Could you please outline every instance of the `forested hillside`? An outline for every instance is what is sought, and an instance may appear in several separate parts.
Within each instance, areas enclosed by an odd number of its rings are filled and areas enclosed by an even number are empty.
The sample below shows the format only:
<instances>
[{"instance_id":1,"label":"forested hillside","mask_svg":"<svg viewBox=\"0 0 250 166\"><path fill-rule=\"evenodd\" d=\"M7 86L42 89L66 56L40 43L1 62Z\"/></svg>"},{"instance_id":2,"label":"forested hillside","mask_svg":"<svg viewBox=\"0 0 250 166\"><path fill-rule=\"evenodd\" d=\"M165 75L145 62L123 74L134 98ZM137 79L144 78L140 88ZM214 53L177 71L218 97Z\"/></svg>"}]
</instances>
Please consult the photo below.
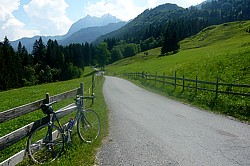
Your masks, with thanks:
<instances>
[{"instance_id":1,"label":"forested hillside","mask_svg":"<svg viewBox=\"0 0 250 166\"><path fill-rule=\"evenodd\" d=\"M100 37L95 41L98 43L108 38L118 38L125 41L129 43L133 43L140 44L142 51L160 46L162 46L162 44L164 37L175 32L177 33L178 41L198 33L201 30L208 26L220 24L226 22L246 20L250 19L250 0L214 0L211 2L203 3L200 9L196 7L192 7L185 9L173 4L165 4L157 7L153 9L149 9L145 11L129 23L120 29L116 31Z\"/></svg>"}]
</instances>

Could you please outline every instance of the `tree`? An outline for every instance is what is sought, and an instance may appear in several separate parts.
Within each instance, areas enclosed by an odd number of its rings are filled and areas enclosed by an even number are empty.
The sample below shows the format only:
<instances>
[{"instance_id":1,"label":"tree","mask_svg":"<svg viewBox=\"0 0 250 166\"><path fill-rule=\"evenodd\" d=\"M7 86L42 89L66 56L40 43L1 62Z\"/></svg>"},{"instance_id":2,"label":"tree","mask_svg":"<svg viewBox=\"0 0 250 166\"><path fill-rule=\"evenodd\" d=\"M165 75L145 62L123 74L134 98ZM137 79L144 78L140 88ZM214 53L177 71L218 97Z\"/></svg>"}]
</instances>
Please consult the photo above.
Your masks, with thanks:
<instances>
[{"instance_id":1,"label":"tree","mask_svg":"<svg viewBox=\"0 0 250 166\"><path fill-rule=\"evenodd\" d=\"M126 57L130 57L135 56L138 52L138 48L136 44L127 44L126 46L125 44L123 56Z\"/></svg>"},{"instance_id":2,"label":"tree","mask_svg":"<svg viewBox=\"0 0 250 166\"><path fill-rule=\"evenodd\" d=\"M116 46L112 48L111 53L111 63L112 63L121 59L122 59L123 56L122 51L120 47L121 46Z\"/></svg>"},{"instance_id":3,"label":"tree","mask_svg":"<svg viewBox=\"0 0 250 166\"><path fill-rule=\"evenodd\" d=\"M179 44L177 34L175 30L172 35L172 49L174 53L178 52L179 48L180 50L180 45Z\"/></svg>"},{"instance_id":4,"label":"tree","mask_svg":"<svg viewBox=\"0 0 250 166\"><path fill-rule=\"evenodd\" d=\"M34 60L34 64L41 64L41 66L43 69L46 65L46 57L45 53L46 49L44 44L43 43L41 36L37 42L37 39L33 45L32 56L33 54Z\"/></svg>"},{"instance_id":5,"label":"tree","mask_svg":"<svg viewBox=\"0 0 250 166\"><path fill-rule=\"evenodd\" d=\"M20 57L19 57L10 44L10 43L6 36L2 44L1 49L2 50L0 54L1 64L1 76L0 81L2 91L3 90L7 90L13 88L17 88L21 87L21 86L22 66Z\"/></svg>"},{"instance_id":6,"label":"tree","mask_svg":"<svg viewBox=\"0 0 250 166\"><path fill-rule=\"evenodd\" d=\"M105 69L105 65L110 61L111 57L111 55L108 49L108 44L106 42L102 42L102 43L98 45L96 49L97 53L97 60L98 64L101 68L103 70Z\"/></svg>"},{"instance_id":7,"label":"tree","mask_svg":"<svg viewBox=\"0 0 250 166\"><path fill-rule=\"evenodd\" d=\"M29 65L27 66L25 66L24 69L24 77L22 78L23 84L23 86L30 86L35 85L39 82L38 81L36 77L36 74L34 68Z\"/></svg>"},{"instance_id":8,"label":"tree","mask_svg":"<svg viewBox=\"0 0 250 166\"><path fill-rule=\"evenodd\" d=\"M155 48L159 46L158 43L154 38L155 37L151 37L145 40L140 43L141 50L144 51Z\"/></svg>"},{"instance_id":9,"label":"tree","mask_svg":"<svg viewBox=\"0 0 250 166\"><path fill-rule=\"evenodd\" d=\"M46 64L45 68L40 70L39 75L39 79L41 80L38 80L42 83L48 83L52 82L52 80L53 76L51 71L52 71L50 67L47 65Z\"/></svg>"},{"instance_id":10,"label":"tree","mask_svg":"<svg viewBox=\"0 0 250 166\"><path fill-rule=\"evenodd\" d=\"M175 31L171 34L167 31L166 31L163 42L163 45L161 49L161 54L164 55L166 53L171 52L176 53L180 48L180 46L178 42L176 31Z\"/></svg>"},{"instance_id":11,"label":"tree","mask_svg":"<svg viewBox=\"0 0 250 166\"><path fill-rule=\"evenodd\" d=\"M89 43L86 42L85 44L82 44L82 46L84 57L83 56L84 60L84 65L86 66L91 64L91 58L92 60L91 55L91 49Z\"/></svg>"},{"instance_id":12,"label":"tree","mask_svg":"<svg viewBox=\"0 0 250 166\"><path fill-rule=\"evenodd\" d=\"M67 65L67 70L65 72L64 79L67 80L76 78L80 78L82 74L83 70L79 68L76 66L75 66L71 63L69 63L68 67Z\"/></svg>"},{"instance_id":13,"label":"tree","mask_svg":"<svg viewBox=\"0 0 250 166\"><path fill-rule=\"evenodd\" d=\"M0 90L5 90L4 81L4 72L5 64L4 60L3 47L3 43L0 42Z\"/></svg>"}]
</instances>

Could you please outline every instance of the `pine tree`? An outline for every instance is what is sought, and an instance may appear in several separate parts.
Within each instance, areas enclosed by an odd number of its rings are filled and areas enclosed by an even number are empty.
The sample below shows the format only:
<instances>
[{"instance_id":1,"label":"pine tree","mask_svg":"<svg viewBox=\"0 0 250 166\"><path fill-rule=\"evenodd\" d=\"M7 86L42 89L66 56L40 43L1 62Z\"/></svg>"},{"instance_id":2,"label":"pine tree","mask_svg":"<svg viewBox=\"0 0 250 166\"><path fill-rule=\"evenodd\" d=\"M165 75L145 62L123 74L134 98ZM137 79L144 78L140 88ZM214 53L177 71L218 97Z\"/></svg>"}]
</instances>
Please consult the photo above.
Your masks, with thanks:
<instances>
[{"instance_id":1,"label":"pine tree","mask_svg":"<svg viewBox=\"0 0 250 166\"><path fill-rule=\"evenodd\" d=\"M33 45L33 49L32 54L34 57L34 64L38 64L42 66L40 67L43 68L46 66L46 61L45 48L45 44L44 46L41 36L37 42L37 39Z\"/></svg>"},{"instance_id":2,"label":"pine tree","mask_svg":"<svg viewBox=\"0 0 250 166\"><path fill-rule=\"evenodd\" d=\"M21 83L22 67L21 60L15 52L10 43L7 37L6 36L3 43L2 43L0 55L2 65L1 68L1 74L0 78L1 84L1 89L3 90L7 90L13 88L17 88L21 87Z\"/></svg>"},{"instance_id":3,"label":"pine tree","mask_svg":"<svg viewBox=\"0 0 250 166\"><path fill-rule=\"evenodd\" d=\"M167 31L166 31L163 42L163 45L161 49L161 54L163 55L170 52L177 53L180 48L180 46L178 42L178 39L176 31L172 31L174 32L171 34Z\"/></svg>"}]
</instances>

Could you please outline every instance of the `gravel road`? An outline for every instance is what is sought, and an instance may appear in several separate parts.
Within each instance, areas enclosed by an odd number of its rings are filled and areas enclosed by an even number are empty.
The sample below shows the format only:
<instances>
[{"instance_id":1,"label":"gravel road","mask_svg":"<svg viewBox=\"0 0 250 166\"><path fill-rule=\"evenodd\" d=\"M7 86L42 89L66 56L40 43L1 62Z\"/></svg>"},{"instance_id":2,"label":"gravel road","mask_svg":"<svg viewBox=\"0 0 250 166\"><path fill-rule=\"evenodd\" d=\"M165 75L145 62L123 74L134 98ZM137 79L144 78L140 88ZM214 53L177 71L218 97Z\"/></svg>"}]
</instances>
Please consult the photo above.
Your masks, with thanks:
<instances>
[{"instance_id":1,"label":"gravel road","mask_svg":"<svg viewBox=\"0 0 250 166\"><path fill-rule=\"evenodd\" d=\"M106 77L103 89L104 96L110 112L110 132L108 137L104 142L97 156L98 165L117 166L121 165L124 166L152 166L178 166L246 166L250 166L250 125L238 122L227 118L223 116L213 114L172 100L145 90L123 79L112 77Z\"/></svg>"}]
</instances>

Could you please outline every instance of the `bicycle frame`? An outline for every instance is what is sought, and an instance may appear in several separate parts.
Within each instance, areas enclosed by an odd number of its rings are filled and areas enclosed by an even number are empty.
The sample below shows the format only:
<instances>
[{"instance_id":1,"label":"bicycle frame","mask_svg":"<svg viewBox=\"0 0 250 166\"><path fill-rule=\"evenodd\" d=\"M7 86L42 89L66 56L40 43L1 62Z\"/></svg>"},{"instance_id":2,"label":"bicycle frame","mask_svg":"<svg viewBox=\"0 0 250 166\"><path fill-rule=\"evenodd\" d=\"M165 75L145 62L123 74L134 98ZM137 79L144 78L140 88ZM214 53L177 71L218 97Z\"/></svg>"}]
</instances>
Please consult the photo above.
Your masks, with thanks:
<instances>
[{"instance_id":1,"label":"bicycle frame","mask_svg":"<svg viewBox=\"0 0 250 166\"><path fill-rule=\"evenodd\" d=\"M78 119L81 115L83 112L84 114L84 104L83 99L79 98L77 98L75 103L73 104L71 104L63 108L58 110L57 112L53 112L53 113L48 116L50 116L49 120L49 124L53 125L56 120L58 124L61 131L62 132L63 132L63 128L64 129L59 120L57 116L58 113L65 112L71 112L75 110L77 110L77 111L74 118L73 126L75 126ZM52 140L52 130L53 129L49 128L49 139Z\"/></svg>"},{"instance_id":2,"label":"bicycle frame","mask_svg":"<svg viewBox=\"0 0 250 166\"><path fill-rule=\"evenodd\" d=\"M49 146L48 148L50 148L50 143L55 139L56 139L58 132L52 132L53 130L52 126L53 126L56 120L57 123L60 131L59 132L63 133L65 132L65 128L61 124L58 117L57 116L58 113L67 112L71 112L77 110L77 111L74 118L75 119L73 123L73 127L75 126L78 119L84 111L84 103L82 99L77 99L75 103L73 104L71 104L61 109L60 109L56 112L53 111L52 114L49 114L49 120L48 124L49 124L47 133L45 137L45 141L47 142ZM64 138L65 140L65 137Z\"/></svg>"}]
</instances>

